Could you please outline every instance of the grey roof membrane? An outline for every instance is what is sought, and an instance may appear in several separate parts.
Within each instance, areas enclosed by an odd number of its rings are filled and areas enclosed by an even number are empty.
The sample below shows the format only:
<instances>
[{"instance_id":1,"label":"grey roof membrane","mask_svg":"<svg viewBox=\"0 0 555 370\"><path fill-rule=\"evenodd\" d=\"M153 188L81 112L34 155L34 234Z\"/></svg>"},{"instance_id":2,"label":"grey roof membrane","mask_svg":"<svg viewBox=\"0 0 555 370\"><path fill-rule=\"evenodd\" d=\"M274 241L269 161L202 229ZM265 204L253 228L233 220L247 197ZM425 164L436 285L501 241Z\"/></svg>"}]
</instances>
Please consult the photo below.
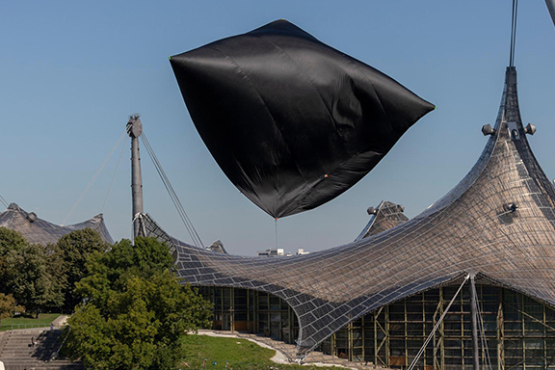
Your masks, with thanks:
<instances>
[{"instance_id":1,"label":"grey roof membrane","mask_svg":"<svg viewBox=\"0 0 555 370\"><path fill-rule=\"evenodd\" d=\"M359 235L355 241L357 241L370 236L378 234L384 231L397 226L409 220L404 214L404 207L388 201L382 201L378 207L373 212L368 223Z\"/></svg>"},{"instance_id":2,"label":"grey roof membrane","mask_svg":"<svg viewBox=\"0 0 555 370\"><path fill-rule=\"evenodd\" d=\"M282 298L292 307L299 319L300 328L297 350L299 356L305 355L340 328L369 312L422 291L455 282L469 273L475 273L487 283L511 288L555 307L555 190L536 160L529 146L519 112L515 67L508 67L503 95L493 134L489 138L482 154L472 169L456 187L421 214L408 221L403 219L396 226L346 245L306 255L268 259L227 255L189 246L183 243L178 245L178 271L184 282L196 285L245 288L268 292Z\"/></svg>"},{"instance_id":3,"label":"grey roof membrane","mask_svg":"<svg viewBox=\"0 0 555 370\"><path fill-rule=\"evenodd\" d=\"M17 204L11 203L5 212L0 213L0 227L5 227L20 232L27 241L33 244L45 245L51 243L55 243L63 236L75 230L90 228L98 232L104 241L113 244L113 240L108 231L103 219L103 215L101 214L83 222L72 225L62 226L56 225L37 217L33 212L29 213L20 208Z\"/></svg>"}]
</instances>

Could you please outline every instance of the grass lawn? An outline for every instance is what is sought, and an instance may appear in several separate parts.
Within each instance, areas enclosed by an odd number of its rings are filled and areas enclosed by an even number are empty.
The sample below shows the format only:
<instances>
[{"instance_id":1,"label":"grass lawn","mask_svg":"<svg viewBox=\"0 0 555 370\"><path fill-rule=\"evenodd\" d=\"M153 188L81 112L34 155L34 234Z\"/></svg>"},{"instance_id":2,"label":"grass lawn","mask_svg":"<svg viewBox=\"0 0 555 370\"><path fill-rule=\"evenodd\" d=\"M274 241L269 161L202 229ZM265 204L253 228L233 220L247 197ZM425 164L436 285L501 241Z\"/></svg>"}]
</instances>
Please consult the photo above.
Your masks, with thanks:
<instances>
[{"instance_id":1,"label":"grass lawn","mask_svg":"<svg viewBox=\"0 0 555 370\"><path fill-rule=\"evenodd\" d=\"M321 370L328 369L340 369L337 367L327 367L327 368L311 366L288 365L276 364L269 359L275 355L275 350L263 348L254 343L244 339L213 337L202 335L188 335L182 338L187 348L186 361L187 365L181 366L181 369L204 369L209 370L226 369L226 361L228 370L258 370L277 369L290 370L297 369L301 370L317 369ZM203 362L206 358L205 367L203 367Z\"/></svg>"},{"instance_id":2,"label":"grass lawn","mask_svg":"<svg viewBox=\"0 0 555 370\"><path fill-rule=\"evenodd\" d=\"M48 327L52 321L62 314L57 313L49 314L45 313L41 313L39 319L24 317L9 318L1 320L0 331L12 330L12 325L19 325L22 330L26 324L28 328L41 326ZM14 330L18 328L17 326L14 326Z\"/></svg>"}]
</instances>

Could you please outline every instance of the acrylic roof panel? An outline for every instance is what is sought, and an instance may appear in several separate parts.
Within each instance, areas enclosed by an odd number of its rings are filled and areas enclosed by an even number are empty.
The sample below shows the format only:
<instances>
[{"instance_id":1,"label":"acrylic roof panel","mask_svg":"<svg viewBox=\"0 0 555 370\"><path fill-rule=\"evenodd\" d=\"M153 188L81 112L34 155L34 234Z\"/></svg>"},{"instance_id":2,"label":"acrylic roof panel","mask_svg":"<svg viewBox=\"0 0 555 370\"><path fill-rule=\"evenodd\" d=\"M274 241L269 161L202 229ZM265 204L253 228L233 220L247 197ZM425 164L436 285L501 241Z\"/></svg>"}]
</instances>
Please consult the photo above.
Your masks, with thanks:
<instances>
[{"instance_id":1,"label":"acrylic roof panel","mask_svg":"<svg viewBox=\"0 0 555 370\"><path fill-rule=\"evenodd\" d=\"M20 208L17 204L12 203L5 212L0 213L0 227L5 227L20 232L25 239L30 243L44 245L51 243L55 243L63 236L75 230L90 228L98 232L104 241L112 244L113 240L108 231L103 219L102 213L91 219L78 224L63 226L56 225L37 217L33 212L29 213Z\"/></svg>"},{"instance_id":2,"label":"acrylic roof panel","mask_svg":"<svg viewBox=\"0 0 555 370\"><path fill-rule=\"evenodd\" d=\"M139 226L139 236L153 237L157 239L160 243L166 243L172 256L177 260L177 247L180 246L186 248L194 248L194 247L175 238L166 233L154 220L150 215L144 213L138 214Z\"/></svg>"},{"instance_id":3,"label":"acrylic roof panel","mask_svg":"<svg viewBox=\"0 0 555 370\"><path fill-rule=\"evenodd\" d=\"M516 69L508 67L505 86L495 130L478 161L465 178L449 193L420 215L391 229L347 245L302 256L266 259L224 255L192 247L179 246L178 269L184 281L192 284L249 288L269 292L286 300L299 317L300 329L297 348L299 355L306 354L337 330L368 312L416 293L452 282L471 272L478 274L487 281L513 289L555 306L555 191L531 152L521 120L516 89Z\"/></svg>"}]
</instances>

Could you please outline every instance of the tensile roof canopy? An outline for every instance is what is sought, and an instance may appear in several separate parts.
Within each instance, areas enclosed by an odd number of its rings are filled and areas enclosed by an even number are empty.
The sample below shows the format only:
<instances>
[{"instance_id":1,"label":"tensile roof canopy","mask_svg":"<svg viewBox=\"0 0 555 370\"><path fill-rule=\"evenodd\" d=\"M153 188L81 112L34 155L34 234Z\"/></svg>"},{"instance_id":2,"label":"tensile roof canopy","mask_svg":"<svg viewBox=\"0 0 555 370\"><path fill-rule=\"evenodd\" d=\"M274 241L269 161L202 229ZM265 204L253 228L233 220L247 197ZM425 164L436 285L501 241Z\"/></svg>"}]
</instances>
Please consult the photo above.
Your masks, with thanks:
<instances>
[{"instance_id":1,"label":"tensile roof canopy","mask_svg":"<svg viewBox=\"0 0 555 370\"><path fill-rule=\"evenodd\" d=\"M104 222L103 215L99 214L88 220L75 224L62 226L54 224L40 218L33 212L27 212L14 203L11 203L5 212L0 212L0 227L5 227L18 232L30 243L44 245L44 246L50 243L55 244L63 236L75 230L81 230L87 228L97 231L100 235L103 241L113 245L114 242Z\"/></svg>"},{"instance_id":2,"label":"tensile roof canopy","mask_svg":"<svg viewBox=\"0 0 555 370\"><path fill-rule=\"evenodd\" d=\"M170 58L183 97L193 120L202 138L216 161L233 184L255 204L274 217L283 217L314 208L336 197L351 187L370 171L385 155L409 127L435 107L379 71L341 52L326 45L296 26L284 20L279 20L245 34L220 40Z\"/></svg>"}]
</instances>

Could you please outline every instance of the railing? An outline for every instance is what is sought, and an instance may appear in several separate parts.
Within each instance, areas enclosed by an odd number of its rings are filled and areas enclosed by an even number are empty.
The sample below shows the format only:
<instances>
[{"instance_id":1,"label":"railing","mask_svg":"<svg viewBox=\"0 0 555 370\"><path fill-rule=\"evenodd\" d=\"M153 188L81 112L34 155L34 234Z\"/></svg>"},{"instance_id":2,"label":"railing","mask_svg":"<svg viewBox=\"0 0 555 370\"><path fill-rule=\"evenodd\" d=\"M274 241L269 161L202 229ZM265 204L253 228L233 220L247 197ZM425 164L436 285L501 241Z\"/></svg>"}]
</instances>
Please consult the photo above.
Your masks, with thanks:
<instances>
[{"instance_id":1,"label":"railing","mask_svg":"<svg viewBox=\"0 0 555 370\"><path fill-rule=\"evenodd\" d=\"M12 324L11 326L11 330L18 329L23 329L42 328L50 328L50 324Z\"/></svg>"}]
</instances>

